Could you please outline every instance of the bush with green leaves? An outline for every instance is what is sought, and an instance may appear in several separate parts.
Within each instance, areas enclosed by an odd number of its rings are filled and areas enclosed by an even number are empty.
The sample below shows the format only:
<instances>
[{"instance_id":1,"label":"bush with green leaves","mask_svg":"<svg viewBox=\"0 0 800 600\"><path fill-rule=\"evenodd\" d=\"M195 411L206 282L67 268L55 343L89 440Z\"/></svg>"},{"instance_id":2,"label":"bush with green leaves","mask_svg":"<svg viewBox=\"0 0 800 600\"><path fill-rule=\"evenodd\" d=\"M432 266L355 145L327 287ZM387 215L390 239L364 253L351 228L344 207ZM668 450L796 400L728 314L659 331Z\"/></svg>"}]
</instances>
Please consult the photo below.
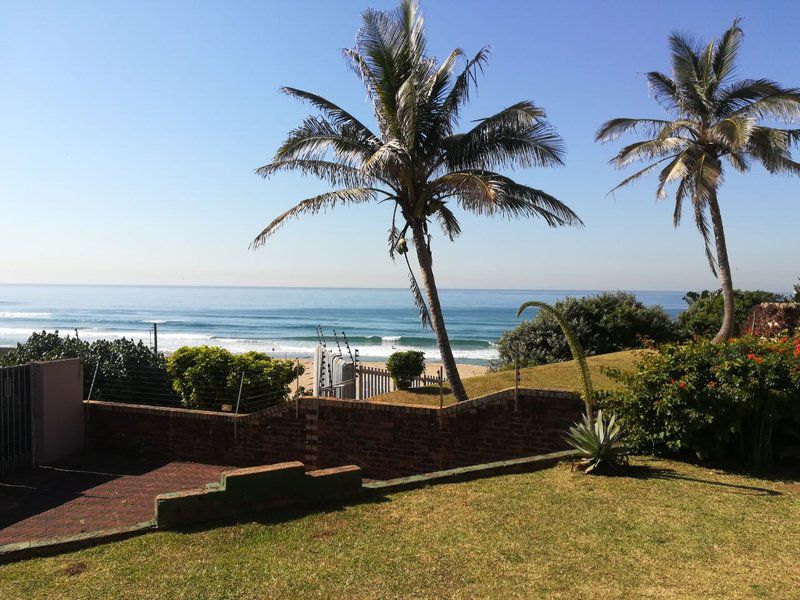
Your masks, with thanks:
<instances>
[{"instance_id":1,"label":"bush with green leaves","mask_svg":"<svg viewBox=\"0 0 800 600\"><path fill-rule=\"evenodd\" d=\"M696 292L689 292L684 298L690 306L679 315L677 321L680 332L684 338L701 337L713 337L721 327L724 308L724 301L720 291L712 292L707 290L700 293ZM746 319L754 307L764 302L778 302L786 300L782 295L771 292L759 290L738 290L734 291L734 314L737 333L741 332L746 324Z\"/></svg>"},{"instance_id":2,"label":"bush with green leaves","mask_svg":"<svg viewBox=\"0 0 800 600\"><path fill-rule=\"evenodd\" d=\"M28 339L0 357L0 365L19 365L32 362L76 358L83 360L84 397L88 397L90 390L92 399L102 399L126 402L139 402L145 400L144 396L156 396L170 404L170 385L166 370L166 362L163 354L155 352L142 342L129 339L99 340L90 343L75 336L61 336L58 331L50 333L44 331L32 334Z\"/></svg>"},{"instance_id":3,"label":"bush with green leaves","mask_svg":"<svg viewBox=\"0 0 800 600\"><path fill-rule=\"evenodd\" d=\"M410 351L399 351L390 355L386 363L387 369L390 373L397 389L404 390L410 389L414 379L422 375L425 369L424 353L420 351L408 350Z\"/></svg>"},{"instance_id":4,"label":"bush with green leaves","mask_svg":"<svg viewBox=\"0 0 800 600\"><path fill-rule=\"evenodd\" d=\"M219 410L224 403L234 407L240 397L239 412L248 412L285 400L289 393L289 384L303 372L303 367L288 360L272 359L269 355L253 351L238 355L218 346L181 347L167 358L167 369L174 381L173 386L184 406L193 408Z\"/></svg>"},{"instance_id":5,"label":"bush with green leaves","mask_svg":"<svg viewBox=\"0 0 800 600\"><path fill-rule=\"evenodd\" d=\"M700 340L682 344L665 344L656 352L645 353L633 372L607 371L610 376L622 384L622 388L605 399L604 406L615 411L626 430L626 441L639 452L693 456L700 459L735 463L757 469L770 464L773 456L779 457L788 441L785 433L800 428L800 338L771 340L752 337L744 337L721 343Z\"/></svg>"},{"instance_id":6,"label":"bush with green leaves","mask_svg":"<svg viewBox=\"0 0 800 600\"><path fill-rule=\"evenodd\" d=\"M587 356L641 347L648 342L665 342L677 339L677 331L674 323L661 306L647 307L632 294L621 292L608 292L581 298L567 298L554 303L553 308L561 314L582 344ZM571 356L569 345L556 318L548 311L539 311L533 320L523 322L513 330L504 332L497 343L501 362L505 367L511 367L518 352L521 367L570 360Z\"/></svg>"}]
</instances>

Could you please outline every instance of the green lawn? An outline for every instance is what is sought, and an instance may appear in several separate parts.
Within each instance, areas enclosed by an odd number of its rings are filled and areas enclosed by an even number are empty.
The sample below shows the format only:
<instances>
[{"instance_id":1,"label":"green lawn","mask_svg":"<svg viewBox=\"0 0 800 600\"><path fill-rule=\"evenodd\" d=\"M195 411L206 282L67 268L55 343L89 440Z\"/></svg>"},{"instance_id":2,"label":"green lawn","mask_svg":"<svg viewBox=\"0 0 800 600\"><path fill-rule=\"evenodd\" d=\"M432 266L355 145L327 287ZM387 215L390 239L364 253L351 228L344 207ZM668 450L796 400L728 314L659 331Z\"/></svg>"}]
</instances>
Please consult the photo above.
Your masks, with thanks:
<instances>
[{"instance_id":1,"label":"green lawn","mask_svg":"<svg viewBox=\"0 0 800 600\"><path fill-rule=\"evenodd\" d=\"M573 361L568 361L521 369L521 387L576 391L579 387L577 367ZM641 354L642 350L631 350L590 357L587 359L595 386L599 389L613 389L616 384L602 373L603 367L611 367L629 371L633 368L637 355ZM463 379L464 386L470 399L508 388L514 387L514 370L491 373ZM396 391L370 399L377 402L439 406L439 387L432 386L412 391ZM444 405L452 404L455 400L453 396L448 392L444 397Z\"/></svg>"},{"instance_id":2,"label":"green lawn","mask_svg":"<svg viewBox=\"0 0 800 600\"><path fill-rule=\"evenodd\" d=\"M275 521L228 526L191 533L158 533L66 555L0 566L0 599L32 598L288 598L616 598L620 597L695 598L791 597L800 587L800 484L760 480L663 460L635 459L626 475L613 477L588 476L571 472L567 464L543 471L440 486L391 495L380 501Z\"/></svg>"}]
</instances>

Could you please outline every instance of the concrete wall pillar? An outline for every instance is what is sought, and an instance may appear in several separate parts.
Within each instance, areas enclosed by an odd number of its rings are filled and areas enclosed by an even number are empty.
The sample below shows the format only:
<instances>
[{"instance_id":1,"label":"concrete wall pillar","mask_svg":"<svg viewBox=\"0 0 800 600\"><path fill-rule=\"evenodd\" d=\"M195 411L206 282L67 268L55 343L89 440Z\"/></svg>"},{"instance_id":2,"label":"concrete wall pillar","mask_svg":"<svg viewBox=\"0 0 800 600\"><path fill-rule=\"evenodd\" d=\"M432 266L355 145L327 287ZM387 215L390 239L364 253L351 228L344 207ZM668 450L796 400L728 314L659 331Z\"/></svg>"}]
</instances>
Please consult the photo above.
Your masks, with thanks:
<instances>
[{"instance_id":1,"label":"concrete wall pillar","mask_svg":"<svg viewBox=\"0 0 800 600\"><path fill-rule=\"evenodd\" d=\"M31 372L33 392L33 420L34 464L39 465L51 464L83 451L85 436L85 420L83 402L83 377L81 359L66 359L54 361L33 363Z\"/></svg>"}]
</instances>

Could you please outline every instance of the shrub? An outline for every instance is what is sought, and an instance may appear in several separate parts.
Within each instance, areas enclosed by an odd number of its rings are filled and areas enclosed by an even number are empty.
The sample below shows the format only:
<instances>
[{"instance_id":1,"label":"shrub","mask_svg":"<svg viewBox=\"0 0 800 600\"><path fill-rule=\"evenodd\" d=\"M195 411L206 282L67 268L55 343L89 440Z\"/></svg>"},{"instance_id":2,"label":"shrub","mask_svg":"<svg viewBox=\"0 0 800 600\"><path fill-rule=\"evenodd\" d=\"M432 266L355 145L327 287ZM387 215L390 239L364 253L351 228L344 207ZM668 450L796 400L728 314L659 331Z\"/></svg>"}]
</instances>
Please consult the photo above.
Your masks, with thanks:
<instances>
[{"instance_id":1,"label":"shrub","mask_svg":"<svg viewBox=\"0 0 800 600\"><path fill-rule=\"evenodd\" d=\"M779 432L794 429L800 422L800 339L765 340L752 337L745 337L718 344L703 339L685 344L668 344L642 358L632 374L609 369L608 374L623 385L621 390L606 398L604 405L617 413L626 431L626 439L637 451L688 455L720 461L734 461L756 468L769 464L773 455L779 456L783 442Z\"/></svg>"},{"instance_id":2,"label":"shrub","mask_svg":"<svg viewBox=\"0 0 800 600\"><path fill-rule=\"evenodd\" d=\"M798 283L794 284L792 292L792 301L798 303L800 303L800 277L798 277Z\"/></svg>"},{"instance_id":3,"label":"shrub","mask_svg":"<svg viewBox=\"0 0 800 600\"><path fill-rule=\"evenodd\" d=\"M397 389L404 390L410 389L412 383L415 378L421 376L425 369L424 352L413 350L396 352L390 355L386 363L386 366L391 375Z\"/></svg>"},{"instance_id":4,"label":"shrub","mask_svg":"<svg viewBox=\"0 0 800 600\"><path fill-rule=\"evenodd\" d=\"M711 292L705 291L700 294L693 292L688 293L685 299L689 305L688 309L679 315L677 321L681 335L686 338L697 337L713 337L721 328L724 306L721 292ZM760 290L751 291L747 290L734 290L734 313L737 332L741 332L744 328L748 315L755 306L764 302L778 302L786 299L779 294Z\"/></svg>"},{"instance_id":5,"label":"shrub","mask_svg":"<svg viewBox=\"0 0 800 600\"><path fill-rule=\"evenodd\" d=\"M144 343L124 338L113 340L98 340L90 343L69 335L61 337L59 332L49 333L44 331L30 335L28 339L0 357L0 365L18 365L32 362L76 358L83 360L84 398L88 396L91 387L92 399L107 399L129 402L139 402L145 396L154 394L163 399L168 399L170 388L166 371L166 362L162 353L155 353Z\"/></svg>"},{"instance_id":6,"label":"shrub","mask_svg":"<svg viewBox=\"0 0 800 600\"><path fill-rule=\"evenodd\" d=\"M167 360L167 370L174 380L173 387L180 397L183 405L192 408L219 409L223 403L235 405L241 393L239 412L248 412L287 399L290 384L304 369L287 360L276 360L264 353L252 352L237 355L216 346L180 347Z\"/></svg>"},{"instance_id":7,"label":"shrub","mask_svg":"<svg viewBox=\"0 0 800 600\"><path fill-rule=\"evenodd\" d=\"M677 335L675 324L660 306L649 307L637 300L632 293L614 292L579 298L570 298L557 301L553 306L564 318L582 344L587 356L641 347L648 341L657 342L674 341ZM506 367L513 365L515 355L518 350L521 367L568 360L571 356L569 345L556 318L548 311L540 311L533 320L523 322L513 330L503 333L498 342L498 349L501 361Z\"/></svg>"}]
</instances>

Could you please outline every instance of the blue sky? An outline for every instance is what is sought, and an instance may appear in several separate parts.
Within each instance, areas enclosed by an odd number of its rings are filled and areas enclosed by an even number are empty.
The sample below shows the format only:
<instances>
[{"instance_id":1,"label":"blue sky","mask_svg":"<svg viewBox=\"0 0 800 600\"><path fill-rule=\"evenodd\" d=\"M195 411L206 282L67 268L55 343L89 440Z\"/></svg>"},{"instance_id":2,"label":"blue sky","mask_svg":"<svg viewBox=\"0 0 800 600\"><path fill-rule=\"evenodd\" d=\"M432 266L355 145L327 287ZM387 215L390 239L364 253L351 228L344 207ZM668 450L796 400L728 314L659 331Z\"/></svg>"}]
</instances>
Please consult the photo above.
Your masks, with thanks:
<instances>
[{"instance_id":1,"label":"blue sky","mask_svg":"<svg viewBox=\"0 0 800 600\"><path fill-rule=\"evenodd\" d=\"M363 89L341 59L340 48L352 46L363 8L389 8L395 3L373 0L271 2L33 2L1 3L0 29L0 282L192 284L405 287L405 266L391 263L386 254L389 207L355 207L290 223L259 252L248 251L248 243L266 222L299 200L324 190L323 183L286 174L264 182L252 170L268 161L285 134L309 112L305 106L277 92L282 84L322 93L364 119L371 120ZM678 290L717 287L704 259L701 239L689 220L677 231L671 226L671 203L656 204L653 178L608 198L604 194L624 176L606 164L616 146L595 145L592 136L601 122L615 116L662 116L649 94L642 72L669 69L666 37L674 30L689 31L704 39L720 35L736 16L744 17L745 40L738 73L743 77L766 77L800 87L800 2L451 2L423 1L431 51L440 57L456 46L472 54L487 43L494 48L490 63L466 119L483 117L524 98L543 106L569 147L566 168L518 171L518 180L553 193L576 210L588 225L584 230L550 230L540 222L490 220L463 215L463 235L454 245L439 237L433 243L440 287ZM736 286L787 290L800 273L800 179L772 176L757 168L747 177L729 172L721 196Z\"/></svg>"}]
</instances>

